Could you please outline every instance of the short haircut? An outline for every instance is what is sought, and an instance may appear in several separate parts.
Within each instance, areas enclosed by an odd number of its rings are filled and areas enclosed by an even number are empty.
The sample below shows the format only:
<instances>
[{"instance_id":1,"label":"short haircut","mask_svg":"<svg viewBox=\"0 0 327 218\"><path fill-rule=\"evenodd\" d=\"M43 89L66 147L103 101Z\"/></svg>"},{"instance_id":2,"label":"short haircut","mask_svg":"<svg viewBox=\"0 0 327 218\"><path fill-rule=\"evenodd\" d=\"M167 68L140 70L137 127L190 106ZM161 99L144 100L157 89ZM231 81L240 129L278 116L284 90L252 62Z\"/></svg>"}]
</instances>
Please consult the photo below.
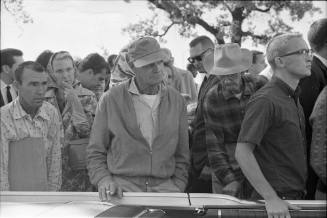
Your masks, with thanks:
<instances>
[{"instance_id":1,"label":"short haircut","mask_svg":"<svg viewBox=\"0 0 327 218\"><path fill-rule=\"evenodd\" d=\"M320 19L311 24L310 28L307 35L309 43L311 47L314 51L319 52L327 41L326 35L327 37L327 18L322 18L324 19Z\"/></svg>"},{"instance_id":2,"label":"short haircut","mask_svg":"<svg viewBox=\"0 0 327 218\"><path fill-rule=\"evenodd\" d=\"M260 51L254 50L250 51L252 52L252 64L256 64L257 62L257 56L259 55L263 55L264 53Z\"/></svg>"},{"instance_id":3,"label":"short haircut","mask_svg":"<svg viewBox=\"0 0 327 218\"><path fill-rule=\"evenodd\" d=\"M82 72L89 69L92 69L95 75L96 74L101 73L102 68L107 70L107 63L103 57L97 53L92 53L88 55L83 59L83 60L79 62L78 67L79 71Z\"/></svg>"},{"instance_id":4,"label":"short haircut","mask_svg":"<svg viewBox=\"0 0 327 218\"><path fill-rule=\"evenodd\" d=\"M301 34L297 33L288 33L280 35L279 35L271 39L272 40L268 43L266 51L267 60L270 65L272 69L275 69L275 58L285 54L286 52L287 54L287 45L289 42L291 40L295 38L301 38L303 39Z\"/></svg>"},{"instance_id":5,"label":"short haircut","mask_svg":"<svg viewBox=\"0 0 327 218\"><path fill-rule=\"evenodd\" d=\"M214 48L214 44L213 42L208 36L202 35L203 36L199 36L193 39L189 44L190 47L194 47L199 44L202 44L200 45Z\"/></svg>"},{"instance_id":6,"label":"short haircut","mask_svg":"<svg viewBox=\"0 0 327 218\"><path fill-rule=\"evenodd\" d=\"M51 57L54 53L52 51L48 50L45 50L37 57L36 62L40 64L46 69L49 61Z\"/></svg>"},{"instance_id":7,"label":"short haircut","mask_svg":"<svg viewBox=\"0 0 327 218\"><path fill-rule=\"evenodd\" d=\"M22 84L22 76L25 69L29 69L33 71L41 73L46 71L45 70L44 67L40 64L36 62L32 61L26 61L22 63L21 63L15 71L14 74L14 78L18 83Z\"/></svg>"},{"instance_id":8,"label":"short haircut","mask_svg":"<svg viewBox=\"0 0 327 218\"><path fill-rule=\"evenodd\" d=\"M1 69L2 67L2 66L7 65L10 67L12 67L15 62L14 57L18 56L23 56L23 52L20 50L12 48L1 49Z\"/></svg>"}]
</instances>

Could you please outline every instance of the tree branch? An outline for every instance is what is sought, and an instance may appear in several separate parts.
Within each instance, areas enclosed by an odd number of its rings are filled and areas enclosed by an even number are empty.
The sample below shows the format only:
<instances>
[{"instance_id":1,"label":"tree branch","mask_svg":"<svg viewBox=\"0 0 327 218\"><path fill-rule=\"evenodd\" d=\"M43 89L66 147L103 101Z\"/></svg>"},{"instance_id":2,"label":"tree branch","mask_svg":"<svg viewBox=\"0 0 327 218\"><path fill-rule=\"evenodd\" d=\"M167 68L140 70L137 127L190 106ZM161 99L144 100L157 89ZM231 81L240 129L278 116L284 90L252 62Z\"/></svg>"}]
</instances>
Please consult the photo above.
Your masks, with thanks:
<instances>
[{"instance_id":1,"label":"tree branch","mask_svg":"<svg viewBox=\"0 0 327 218\"><path fill-rule=\"evenodd\" d=\"M270 10L272 6L271 4L269 7L265 9L261 9L257 7L256 6L253 10L265 13L270 11Z\"/></svg>"},{"instance_id":2,"label":"tree branch","mask_svg":"<svg viewBox=\"0 0 327 218\"><path fill-rule=\"evenodd\" d=\"M242 32L242 36L252 36L250 37L255 38L261 40L267 40L268 38L268 36L266 35L258 35L253 33L253 32L248 31L246 32Z\"/></svg>"},{"instance_id":3,"label":"tree branch","mask_svg":"<svg viewBox=\"0 0 327 218\"><path fill-rule=\"evenodd\" d=\"M166 29L162 34L158 34L154 36L156 36L163 37L165 34L166 36L166 34L173 25L178 24L176 22L172 22Z\"/></svg>"},{"instance_id":4,"label":"tree branch","mask_svg":"<svg viewBox=\"0 0 327 218\"><path fill-rule=\"evenodd\" d=\"M232 10L229 6L224 0L223 2L222 2L224 6L228 9L229 12L232 13Z\"/></svg>"}]
</instances>

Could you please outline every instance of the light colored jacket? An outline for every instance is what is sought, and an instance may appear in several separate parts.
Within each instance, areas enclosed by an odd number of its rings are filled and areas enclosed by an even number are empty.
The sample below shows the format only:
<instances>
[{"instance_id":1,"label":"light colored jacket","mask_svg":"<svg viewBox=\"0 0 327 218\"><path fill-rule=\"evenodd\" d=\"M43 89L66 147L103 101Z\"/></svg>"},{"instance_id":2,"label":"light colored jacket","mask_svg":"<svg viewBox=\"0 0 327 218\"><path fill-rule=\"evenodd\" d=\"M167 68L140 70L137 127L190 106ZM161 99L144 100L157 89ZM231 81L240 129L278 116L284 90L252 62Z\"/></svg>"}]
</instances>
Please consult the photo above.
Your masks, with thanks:
<instances>
[{"instance_id":1,"label":"light colored jacket","mask_svg":"<svg viewBox=\"0 0 327 218\"><path fill-rule=\"evenodd\" d=\"M163 86L161 90L161 97L159 107L158 128L159 132L154 138L152 148L151 148L142 134L137 123L136 115L131 95L128 90L131 80L130 80L112 88L103 95L99 102L93 126L89 145L87 149L87 166L92 184L97 185L100 180L106 176L112 177L117 176L124 177L141 187L148 185L148 178L151 184L158 185L170 178L181 191L184 191L187 181L189 162L189 150L187 126L185 102L180 94L172 88Z\"/></svg>"}]
</instances>

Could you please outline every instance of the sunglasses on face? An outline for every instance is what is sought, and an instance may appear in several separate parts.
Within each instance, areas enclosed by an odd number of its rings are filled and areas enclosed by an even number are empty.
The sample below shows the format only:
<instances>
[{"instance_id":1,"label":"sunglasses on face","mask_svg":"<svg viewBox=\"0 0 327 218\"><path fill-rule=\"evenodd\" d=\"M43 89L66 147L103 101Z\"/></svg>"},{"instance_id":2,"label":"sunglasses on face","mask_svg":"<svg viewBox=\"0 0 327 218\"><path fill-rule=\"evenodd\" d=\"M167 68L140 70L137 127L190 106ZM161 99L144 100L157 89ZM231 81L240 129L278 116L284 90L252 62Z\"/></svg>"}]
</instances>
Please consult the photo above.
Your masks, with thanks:
<instances>
[{"instance_id":1,"label":"sunglasses on face","mask_svg":"<svg viewBox=\"0 0 327 218\"><path fill-rule=\"evenodd\" d=\"M280 57L284 57L292 55L303 55L312 56L313 52L312 53L312 49L301 49L296 51L288 53L287 53L283 55L279 56Z\"/></svg>"},{"instance_id":2,"label":"sunglasses on face","mask_svg":"<svg viewBox=\"0 0 327 218\"><path fill-rule=\"evenodd\" d=\"M193 57L189 57L187 60L192 64L193 64L196 62L194 61L201 62L203 58L203 55L208 51L213 49L211 48L209 48L207 49L200 54L198 55Z\"/></svg>"}]
</instances>

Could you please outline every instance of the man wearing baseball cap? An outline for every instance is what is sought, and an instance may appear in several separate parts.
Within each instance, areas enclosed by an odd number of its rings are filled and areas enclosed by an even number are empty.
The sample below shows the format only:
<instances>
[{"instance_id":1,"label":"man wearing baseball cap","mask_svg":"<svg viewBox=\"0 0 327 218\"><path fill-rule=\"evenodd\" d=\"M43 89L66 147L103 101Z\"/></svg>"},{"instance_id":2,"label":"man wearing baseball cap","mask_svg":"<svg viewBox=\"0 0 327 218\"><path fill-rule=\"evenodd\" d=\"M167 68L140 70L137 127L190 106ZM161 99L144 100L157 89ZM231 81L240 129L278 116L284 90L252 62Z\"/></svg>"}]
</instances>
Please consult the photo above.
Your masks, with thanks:
<instances>
[{"instance_id":1,"label":"man wearing baseball cap","mask_svg":"<svg viewBox=\"0 0 327 218\"><path fill-rule=\"evenodd\" d=\"M219 77L219 79L208 91L204 99L204 112L205 132L206 144L210 166L212 170L212 187L213 193L220 193L227 194L241 198L245 198L250 195L243 187L243 193L240 194L241 186L246 185L245 179L234 157L234 153L241 124L244 115L245 107L250 97L253 93L264 85L264 81L260 81L256 75L244 74L250 67L252 62L251 52L246 49L241 49L238 44L230 43L229 44L217 45L214 50L213 66L209 74ZM212 65L212 58L204 58L204 65Z\"/></svg>"},{"instance_id":2,"label":"man wearing baseball cap","mask_svg":"<svg viewBox=\"0 0 327 218\"><path fill-rule=\"evenodd\" d=\"M185 101L177 91L163 83L163 62L165 55L157 41L150 37L144 37L135 41L129 46L126 58L136 76L121 84L113 87L103 95L98 106L87 151L88 167L91 183L98 186L100 200L108 200L113 196L121 197L123 191L130 192L183 192L186 186L189 161L189 150Z\"/></svg>"}]
</instances>

